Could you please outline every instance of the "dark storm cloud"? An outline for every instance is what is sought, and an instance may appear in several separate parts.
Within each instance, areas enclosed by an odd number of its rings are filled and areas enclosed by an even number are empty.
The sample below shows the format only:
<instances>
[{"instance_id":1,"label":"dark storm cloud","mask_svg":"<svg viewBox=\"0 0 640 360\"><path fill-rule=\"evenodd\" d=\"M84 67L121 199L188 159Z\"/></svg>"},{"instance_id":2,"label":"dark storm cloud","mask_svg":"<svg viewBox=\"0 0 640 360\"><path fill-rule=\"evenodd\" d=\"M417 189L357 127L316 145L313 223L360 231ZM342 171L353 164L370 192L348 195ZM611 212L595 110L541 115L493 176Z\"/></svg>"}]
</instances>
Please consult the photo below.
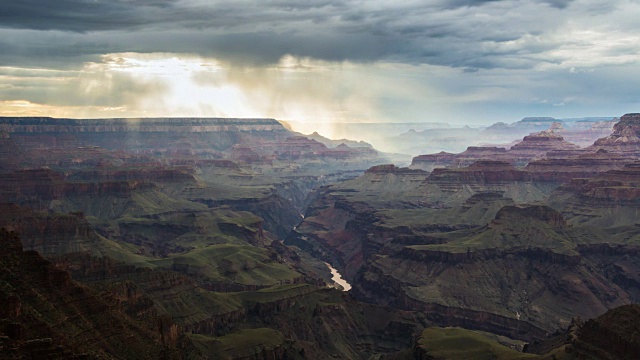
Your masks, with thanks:
<instances>
[{"instance_id":1,"label":"dark storm cloud","mask_svg":"<svg viewBox=\"0 0 640 360\"><path fill-rule=\"evenodd\" d=\"M5 28L44 30L57 30L77 32L85 32L115 30L137 30L145 27L160 28L170 28L193 27L200 29L234 27L250 28L254 25L272 21L288 21L300 16L321 22L324 16L314 10L330 7L334 9L344 8L343 2L335 1L267 1L263 3L253 3L245 1L224 1L196 2L169 0L113 0L109 1L99 0L21 0L19 1L0 1L2 8L0 15L0 27Z\"/></svg>"},{"instance_id":2,"label":"dark storm cloud","mask_svg":"<svg viewBox=\"0 0 640 360\"><path fill-rule=\"evenodd\" d=\"M574 0L544 0L543 2L548 4L553 7L560 8L558 9L563 9L570 5Z\"/></svg>"},{"instance_id":3,"label":"dark storm cloud","mask_svg":"<svg viewBox=\"0 0 640 360\"><path fill-rule=\"evenodd\" d=\"M468 7L472 7L481 6L487 3L499 1L505 1L503 0L448 0L443 2L443 6L447 8Z\"/></svg>"},{"instance_id":4,"label":"dark storm cloud","mask_svg":"<svg viewBox=\"0 0 640 360\"><path fill-rule=\"evenodd\" d=\"M1 1L0 27L23 29L76 31L80 32L91 31L109 30L140 26L153 23L157 21L154 16L171 10L174 1L168 0L150 0L132 1L122 0L104 1L82 0L26 0L14 1Z\"/></svg>"},{"instance_id":5,"label":"dark storm cloud","mask_svg":"<svg viewBox=\"0 0 640 360\"><path fill-rule=\"evenodd\" d=\"M426 63L464 67L481 67L506 66L508 62L494 63L490 58L477 60L486 54L482 43L513 41L529 33L539 31L553 21L520 22L522 27L505 29L506 21L500 12L505 9L486 9L484 18L474 18L480 8L502 2L461 0L410 2L396 6L382 1L276 1L254 2L244 1L224 2L151 0L141 1L118 0L114 1L67 0L53 1L28 0L24 1L3 1L0 17L0 26L5 34L0 42L3 52L0 57L3 62L30 62L46 56L55 66L64 65L66 61L79 63L106 53L134 51L143 52L184 52L216 57L233 62L258 65L273 63L286 54L325 60L367 62L382 60L419 64Z\"/></svg>"},{"instance_id":6,"label":"dark storm cloud","mask_svg":"<svg viewBox=\"0 0 640 360\"><path fill-rule=\"evenodd\" d=\"M563 31L568 19L580 21L583 15L572 0L439 0L394 2L375 0L332 1L328 0L295 1L287 0L262 1L146 0L114 0L110 1L68 0L48 1L42 0L0 1L0 65L36 63L44 59L53 67L67 67L89 61L98 61L101 54L123 52L158 52L187 53L216 58L232 63L257 66L276 63L285 54L331 61L374 62L379 61L450 66L470 70L500 68L515 69L530 68L541 62L556 63L558 59L545 55L550 51L561 48L563 40L556 39ZM597 6L597 1L582 0L585 13Z\"/></svg>"}]
</instances>

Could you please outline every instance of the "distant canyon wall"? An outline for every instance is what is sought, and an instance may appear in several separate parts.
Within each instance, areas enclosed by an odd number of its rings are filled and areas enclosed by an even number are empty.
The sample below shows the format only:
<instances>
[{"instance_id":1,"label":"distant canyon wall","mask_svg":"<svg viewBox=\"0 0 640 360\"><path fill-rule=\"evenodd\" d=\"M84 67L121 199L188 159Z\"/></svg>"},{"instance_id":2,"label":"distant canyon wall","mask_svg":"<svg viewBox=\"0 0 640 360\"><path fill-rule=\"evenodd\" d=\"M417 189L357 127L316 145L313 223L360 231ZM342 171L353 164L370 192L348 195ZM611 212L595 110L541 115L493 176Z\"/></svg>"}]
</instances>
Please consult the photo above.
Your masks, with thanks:
<instances>
[{"instance_id":1,"label":"distant canyon wall","mask_svg":"<svg viewBox=\"0 0 640 360\"><path fill-rule=\"evenodd\" d=\"M83 133L106 132L197 132L244 131L287 131L281 124L273 119L213 118L154 118L132 119L119 118L109 119L57 119L46 117L0 117L0 131L7 133Z\"/></svg>"}]
</instances>

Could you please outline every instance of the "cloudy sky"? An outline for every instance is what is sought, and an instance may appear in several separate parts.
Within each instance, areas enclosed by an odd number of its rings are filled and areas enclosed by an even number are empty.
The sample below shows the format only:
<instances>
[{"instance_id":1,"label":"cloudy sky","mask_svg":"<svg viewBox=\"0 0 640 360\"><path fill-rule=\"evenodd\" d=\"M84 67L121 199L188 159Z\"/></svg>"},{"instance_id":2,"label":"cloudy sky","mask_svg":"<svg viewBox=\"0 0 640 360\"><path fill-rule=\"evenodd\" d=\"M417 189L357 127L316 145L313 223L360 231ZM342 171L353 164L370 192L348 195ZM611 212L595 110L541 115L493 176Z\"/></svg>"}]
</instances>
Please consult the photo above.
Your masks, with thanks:
<instances>
[{"instance_id":1,"label":"cloudy sky","mask_svg":"<svg viewBox=\"0 0 640 360\"><path fill-rule=\"evenodd\" d=\"M0 0L0 115L40 115L66 117L218 116L231 117L266 117L310 123L337 122L448 122L452 124L489 124L499 121L514 122L525 116L582 117L587 116L614 116L640 111L640 0L519 0L513 1L433 0L348 0L264 1L150 0Z\"/></svg>"}]
</instances>

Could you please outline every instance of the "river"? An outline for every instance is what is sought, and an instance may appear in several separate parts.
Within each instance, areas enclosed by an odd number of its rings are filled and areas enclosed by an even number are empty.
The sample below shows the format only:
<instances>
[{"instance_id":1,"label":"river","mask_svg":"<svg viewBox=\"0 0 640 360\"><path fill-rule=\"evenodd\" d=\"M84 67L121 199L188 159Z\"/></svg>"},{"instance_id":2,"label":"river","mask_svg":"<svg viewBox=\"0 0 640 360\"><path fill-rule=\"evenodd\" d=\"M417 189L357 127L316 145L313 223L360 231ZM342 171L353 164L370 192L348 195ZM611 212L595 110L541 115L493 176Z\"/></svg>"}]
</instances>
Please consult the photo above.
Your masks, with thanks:
<instances>
[{"instance_id":1,"label":"river","mask_svg":"<svg viewBox=\"0 0 640 360\"><path fill-rule=\"evenodd\" d=\"M338 271L338 270L333 267L328 263L325 262L326 266L330 269L332 276L332 281L336 284L340 285L343 289L343 291L349 291L352 287L347 281L343 279L341 274Z\"/></svg>"}]
</instances>

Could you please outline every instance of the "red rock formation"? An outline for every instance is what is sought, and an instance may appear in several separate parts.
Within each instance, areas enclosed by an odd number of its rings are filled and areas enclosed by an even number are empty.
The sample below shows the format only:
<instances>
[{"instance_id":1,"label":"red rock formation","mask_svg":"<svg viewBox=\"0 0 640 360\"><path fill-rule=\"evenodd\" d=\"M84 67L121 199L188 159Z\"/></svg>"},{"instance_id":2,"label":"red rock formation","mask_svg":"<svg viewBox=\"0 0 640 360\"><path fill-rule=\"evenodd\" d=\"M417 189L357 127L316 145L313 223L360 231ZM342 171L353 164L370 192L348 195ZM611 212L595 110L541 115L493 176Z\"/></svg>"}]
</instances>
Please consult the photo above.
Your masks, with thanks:
<instances>
[{"instance_id":1,"label":"red rock formation","mask_svg":"<svg viewBox=\"0 0 640 360\"><path fill-rule=\"evenodd\" d=\"M506 161L480 160L464 168L454 169L434 169L428 177L426 181L431 184L435 184L444 191L455 191L463 185L469 185L479 187L492 184L496 185L514 182L519 182L530 181L530 176L527 172L517 169Z\"/></svg>"},{"instance_id":2,"label":"red rock formation","mask_svg":"<svg viewBox=\"0 0 640 360\"><path fill-rule=\"evenodd\" d=\"M314 159L341 160L345 161L362 160L370 160L377 159L378 155L376 151L368 147L350 147L345 144L341 144L334 148L329 148L323 144L315 140L302 136L296 136L287 138L281 141L271 142L265 142L256 146L255 151L265 154L271 154L281 160Z\"/></svg>"},{"instance_id":3,"label":"red rock formation","mask_svg":"<svg viewBox=\"0 0 640 360\"><path fill-rule=\"evenodd\" d=\"M111 168L101 167L88 170L74 171L68 174L67 179L69 181L101 182L122 181L127 181L131 180L140 181L170 182L187 181L195 181L193 176L194 172L193 168L184 166L169 168L154 163L143 167L138 166L131 168L125 167Z\"/></svg>"},{"instance_id":4,"label":"red rock formation","mask_svg":"<svg viewBox=\"0 0 640 360\"><path fill-rule=\"evenodd\" d=\"M437 167L445 166L452 167L464 167L480 160L490 160L503 161L518 166L524 166L530 161L535 158L539 158L548 152L553 151L574 151L579 149L579 147L564 140L563 137L550 130L546 130L541 132L531 134L525 137L508 150L497 147L468 147L466 151L458 154L449 154L445 153L429 155L421 155L415 158L411 167L432 170Z\"/></svg>"},{"instance_id":5,"label":"red rock formation","mask_svg":"<svg viewBox=\"0 0 640 360\"><path fill-rule=\"evenodd\" d=\"M571 129L554 129L553 131L558 134L563 136L568 141L579 146L584 147L592 145L594 141L600 138L605 137L611 134L615 121L579 122L575 123Z\"/></svg>"},{"instance_id":6,"label":"red rock formation","mask_svg":"<svg viewBox=\"0 0 640 360\"><path fill-rule=\"evenodd\" d=\"M619 122L614 125L613 132L610 136L598 139L591 147L592 150L604 149L608 151L637 157L640 153L640 113L630 113L622 116Z\"/></svg>"},{"instance_id":7,"label":"red rock formation","mask_svg":"<svg viewBox=\"0 0 640 360\"><path fill-rule=\"evenodd\" d=\"M534 178L539 179L555 179L565 182L575 178L587 178L596 176L601 173L611 170L618 169L633 161L627 157L601 149L596 152L564 153L551 152L547 154L545 159L534 160L530 162L524 169L534 174Z\"/></svg>"},{"instance_id":8,"label":"red rock formation","mask_svg":"<svg viewBox=\"0 0 640 360\"><path fill-rule=\"evenodd\" d=\"M640 203L640 163L626 164L623 169L612 170L602 173L591 179L575 179L559 188L557 192L564 193L572 193L577 195L585 201L603 206L618 204L636 204Z\"/></svg>"},{"instance_id":9,"label":"red rock formation","mask_svg":"<svg viewBox=\"0 0 640 360\"><path fill-rule=\"evenodd\" d=\"M428 175L425 171L419 169L403 168L399 168L392 164L387 164L383 165L377 165L372 167L368 169L365 173L372 174L387 174L408 175Z\"/></svg>"},{"instance_id":10,"label":"red rock formation","mask_svg":"<svg viewBox=\"0 0 640 360\"><path fill-rule=\"evenodd\" d=\"M422 169L427 171L431 171L435 168L448 167L454 164L457 154L449 153L443 151L435 154L431 154L421 155L417 156L412 159L411 167L414 168Z\"/></svg>"},{"instance_id":11,"label":"red rock formation","mask_svg":"<svg viewBox=\"0 0 640 360\"><path fill-rule=\"evenodd\" d=\"M126 198L131 196L134 190L151 189L158 187L153 183L144 181L138 181L132 180L130 181L119 181L97 182L81 182L65 183L63 189L63 194L70 197L86 195L90 196L107 195L119 198Z\"/></svg>"},{"instance_id":12,"label":"red rock formation","mask_svg":"<svg viewBox=\"0 0 640 360\"><path fill-rule=\"evenodd\" d=\"M133 356L152 359L170 355L171 351L160 346L160 334L150 327L119 312L110 300L102 296L72 280L67 272L56 269L36 252L30 251L22 251L19 238L14 234L0 228L0 244L4 250L0 253L0 311L1 321L5 326L0 327L0 358L74 358L75 354L85 354L85 357L108 358L129 358Z\"/></svg>"},{"instance_id":13,"label":"red rock formation","mask_svg":"<svg viewBox=\"0 0 640 360\"><path fill-rule=\"evenodd\" d=\"M37 213L25 208L21 208L14 204L0 204L0 226L20 233L25 249L34 250L46 256L54 256L72 252L89 251L98 251L100 239L81 213L51 215L44 213Z\"/></svg>"},{"instance_id":14,"label":"red rock formation","mask_svg":"<svg viewBox=\"0 0 640 360\"><path fill-rule=\"evenodd\" d=\"M524 137L522 141L514 145L509 151L511 154L543 154L553 150L570 150L579 149L579 147L564 140L564 138L550 130L545 130L545 131L534 133Z\"/></svg>"},{"instance_id":15,"label":"red rock formation","mask_svg":"<svg viewBox=\"0 0 640 360\"><path fill-rule=\"evenodd\" d=\"M163 132L191 132L195 133L204 132L237 131L281 131L285 130L283 126L275 120L271 119L192 118L153 118L131 119L122 118L106 119L58 119L46 117L0 117L0 130L9 133L77 133L122 132L148 132L152 133Z\"/></svg>"},{"instance_id":16,"label":"red rock formation","mask_svg":"<svg viewBox=\"0 0 640 360\"><path fill-rule=\"evenodd\" d=\"M0 174L0 202L8 203L13 202L27 205L35 209L44 209L48 208L50 201L60 198L64 192L63 175L50 169L44 168L45 169L24 170L6 174Z\"/></svg>"},{"instance_id":17,"label":"red rock formation","mask_svg":"<svg viewBox=\"0 0 640 360\"><path fill-rule=\"evenodd\" d=\"M469 165L479 160L497 160L505 158L506 153L507 154L508 150L504 148L487 146L488 147L476 146L470 146L463 152L457 155L455 159L454 166L457 167L464 167Z\"/></svg>"}]
</instances>

